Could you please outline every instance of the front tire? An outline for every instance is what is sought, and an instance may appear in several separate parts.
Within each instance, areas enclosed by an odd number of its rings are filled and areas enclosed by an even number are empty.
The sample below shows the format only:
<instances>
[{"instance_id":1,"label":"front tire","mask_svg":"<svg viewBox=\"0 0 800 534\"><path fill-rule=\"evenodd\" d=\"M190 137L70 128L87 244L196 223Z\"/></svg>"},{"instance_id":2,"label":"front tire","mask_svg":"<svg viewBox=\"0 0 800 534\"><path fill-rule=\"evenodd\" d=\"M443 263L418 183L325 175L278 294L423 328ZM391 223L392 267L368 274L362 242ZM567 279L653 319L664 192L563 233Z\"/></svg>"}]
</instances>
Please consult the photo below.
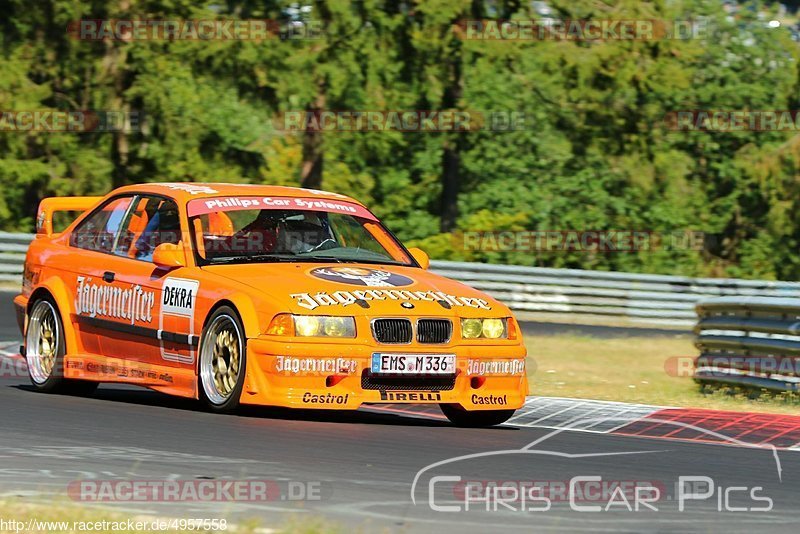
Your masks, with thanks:
<instances>
[{"instance_id":1,"label":"front tire","mask_svg":"<svg viewBox=\"0 0 800 534\"><path fill-rule=\"evenodd\" d=\"M209 318L201 336L199 352L198 388L200 398L212 412L227 413L234 411L239 405L246 372L246 345L241 322L235 310L227 306L219 306Z\"/></svg>"},{"instance_id":2,"label":"front tire","mask_svg":"<svg viewBox=\"0 0 800 534\"><path fill-rule=\"evenodd\" d=\"M449 404L441 404L440 407L444 415L456 426L470 428L479 428L496 426L505 422L513 416L516 410L483 410L467 411L459 405Z\"/></svg>"},{"instance_id":3,"label":"front tire","mask_svg":"<svg viewBox=\"0 0 800 534\"><path fill-rule=\"evenodd\" d=\"M68 379L64 378L64 356L66 352L63 326L57 306L50 298L45 297L35 301L30 309L26 334L26 360L29 377L33 386L38 391L48 393L64 393L80 395L91 395L97 387L97 382Z\"/></svg>"}]
</instances>

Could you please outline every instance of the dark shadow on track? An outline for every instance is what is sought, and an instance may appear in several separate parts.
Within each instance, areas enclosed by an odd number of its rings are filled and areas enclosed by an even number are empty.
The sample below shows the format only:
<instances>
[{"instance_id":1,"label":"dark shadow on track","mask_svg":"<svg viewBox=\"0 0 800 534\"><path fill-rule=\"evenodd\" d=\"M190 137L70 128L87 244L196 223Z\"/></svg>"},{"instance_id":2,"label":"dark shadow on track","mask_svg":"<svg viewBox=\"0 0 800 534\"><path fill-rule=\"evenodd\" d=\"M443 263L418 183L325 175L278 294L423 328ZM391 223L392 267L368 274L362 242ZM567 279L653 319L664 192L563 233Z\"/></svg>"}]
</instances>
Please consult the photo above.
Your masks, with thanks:
<instances>
[{"instance_id":1,"label":"dark shadow on track","mask_svg":"<svg viewBox=\"0 0 800 534\"><path fill-rule=\"evenodd\" d=\"M399 414L344 410L311 410L262 406L242 406L233 414L215 414L206 410L199 401L164 394L136 386L115 386L101 385L95 393L89 397L65 396L131 405L148 406L192 412L205 415L224 417L233 417L313 422L423 427L456 427L447 421L410 417ZM27 392L37 393L32 386L16 384L8 386ZM503 427L495 427L489 430L501 431L516 430L512 425Z\"/></svg>"}]
</instances>

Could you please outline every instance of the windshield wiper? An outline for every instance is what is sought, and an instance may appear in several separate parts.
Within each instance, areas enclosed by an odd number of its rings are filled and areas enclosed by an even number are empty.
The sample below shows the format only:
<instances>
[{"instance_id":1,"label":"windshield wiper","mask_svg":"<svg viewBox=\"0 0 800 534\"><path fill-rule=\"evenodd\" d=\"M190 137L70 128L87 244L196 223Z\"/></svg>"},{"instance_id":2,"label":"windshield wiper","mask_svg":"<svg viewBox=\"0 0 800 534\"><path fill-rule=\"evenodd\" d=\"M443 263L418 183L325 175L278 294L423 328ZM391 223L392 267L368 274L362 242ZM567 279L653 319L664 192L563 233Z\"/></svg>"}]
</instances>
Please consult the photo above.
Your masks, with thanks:
<instances>
[{"instance_id":1,"label":"windshield wiper","mask_svg":"<svg viewBox=\"0 0 800 534\"><path fill-rule=\"evenodd\" d=\"M256 262L274 263L281 262L289 262L296 261L295 256L279 256L271 254L259 254L257 255L235 256L214 257L208 260L211 264L218 263L234 263L239 262L243 263Z\"/></svg>"},{"instance_id":2,"label":"windshield wiper","mask_svg":"<svg viewBox=\"0 0 800 534\"><path fill-rule=\"evenodd\" d=\"M327 261L341 263L359 263L383 265L404 265L403 263L394 261L385 261L368 259L350 258L346 258L331 256L325 256L311 255L299 256L298 254L297 260L300 261L306 260L323 261Z\"/></svg>"},{"instance_id":3,"label":"windshield wiper","mask_svg":"<svg viewBox=\"0 0 800 534\"><path fill-rule=\"evenodd\" d=\"M257 255L217 257L206 260L211 264L248 263L262 262L267 263L290 262L296 262L313 263L317 262L344 263L358 263L382 265L404 265L403 263L394 261L385 261L365 259L347 258L332 256L304 255L285 255L263 254L257 254Z\"/></svg>"},{"instance_id":4,"label":"windshield wiper","mask_svg":"<svg viewBox=\"0 0 800 534\"><path fill-rule=\"evenodd\" d=\"M368 260L365 260L350 260L354 263L363 263L368 264L385 265L407 266L409 266L401 262L395 261Z\"/></svg>"},{"instance_id":5,"label":"windshield wiper","mask_svg":"<svg viewBox=\"0 0 800 534\"><path fill-rule=\"evenodd\" d=\"M345 263L347 260L338 257L330 256L304 255L299 254L295 257L295 261L310 262L326 262Z\"/></svg>"}]
</instances>

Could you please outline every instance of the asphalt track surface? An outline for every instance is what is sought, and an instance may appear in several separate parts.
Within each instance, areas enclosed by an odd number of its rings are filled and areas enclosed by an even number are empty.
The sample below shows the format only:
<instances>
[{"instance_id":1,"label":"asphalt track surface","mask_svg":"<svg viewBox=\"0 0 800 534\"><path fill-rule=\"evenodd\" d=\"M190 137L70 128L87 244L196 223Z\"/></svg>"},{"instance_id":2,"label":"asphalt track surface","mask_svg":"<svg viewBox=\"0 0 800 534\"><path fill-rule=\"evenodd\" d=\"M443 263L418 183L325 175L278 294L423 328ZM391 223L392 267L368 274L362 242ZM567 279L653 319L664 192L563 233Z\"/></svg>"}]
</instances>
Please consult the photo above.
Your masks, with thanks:
<instances>
[{"instance_id":1,"label":"asphalt track surface","mask_svg":"<svg viewBox=\"0 0 800 534\"><path fill-rule=\"evenodd\" d=\"M125 512L183 518L227 518L234 521L257 517L266 528L301 522L305 517L346 530L406 532L590 531L595 532L751 532L757 529L772 532L797 532L797 496L800 492L800 452L732 446L511 426L488 429L460 429L434 417L364 411L354 413L251 409L234 416L201 412L195 403L132 387L102 386L92 398L38 394L30 389L27 378L6 373L0 379L0 496L16 495L43 502L66 495L69 484L79 480L271 480L281 491L274 501L250 503L142 502L104 505ZM543 501L523 503L504 494L500 501L474 502L465 510L459 482L432 479L436 476L461 477L462 481L537 481L552 489L576 476L599 476L608 483L623 482L659 487L661 498L635 512L621 504L600 512L575 511L555 489L547 511ZM714 486L711 498L684 501L685 510L679 510L677 482L679 476L710 476ZM766 507L749 492L756 486L755 497L772 499L771 511L719 511L733 508ZM312 498L289 499L290 486L313 492ZM573 506L608 504L609 498L577 499ZM430 507L431 493L435 504L460 507L458 512L435 511ZM634 497L624 499L633 507Z\"/></svg>"}]
</instances>

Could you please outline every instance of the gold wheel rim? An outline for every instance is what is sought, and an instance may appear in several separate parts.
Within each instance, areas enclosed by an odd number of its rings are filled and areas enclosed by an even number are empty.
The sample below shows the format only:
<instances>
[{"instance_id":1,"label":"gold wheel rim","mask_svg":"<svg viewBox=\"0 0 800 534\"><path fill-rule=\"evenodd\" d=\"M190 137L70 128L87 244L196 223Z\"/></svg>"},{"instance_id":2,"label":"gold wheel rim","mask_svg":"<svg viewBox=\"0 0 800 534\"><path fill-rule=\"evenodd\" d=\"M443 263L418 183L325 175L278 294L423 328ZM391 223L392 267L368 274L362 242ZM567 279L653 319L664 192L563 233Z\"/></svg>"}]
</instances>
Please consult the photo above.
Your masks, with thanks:
<instances>
[{"instance_id":1,"label":"gold wheel rim","mask_svg":"<svg viewBox=\"0 0 800 534\"><path fill-rule=\"evenodd\" d=\"M217 334L212 354L212 365L214 373L214 383L216 388L220 395L226 398L232 393L237 383L239 367L239 348L236 338L230 329L225 329Z\"/></svg>"},{"instance_id":2,"label":"gold wheel rim","mask_svg":"<svg viewBox=\"0 0 800 534\"><path fill-rule=\"evenodd\" d=\"M44 374L49 376L53 369L55 362L57 347L57 337L55 323L55 319L52 314L47 314L41 322L39 337L39 352L41 369Z\"/></svg>"},{"instance_id":3,"label":"gold wheel rim","mask_svg":"<svg viewBox=\"0 0 800 534\"><path fill-rule=\"evenodd\" d=\"M218 316L208 325L201 344L199 369L202 388L211 404L220 405L225 404L234 393L241 376L241 370L244 364L244 341L239 327L235 319L229 315L223 314Z\"/></svg>"},{"instance_id":4,"label":"gold wheel rim","mask_svg":"<svg viewBox=\"0 0 800 534\"><path fill-rule=\"evenodd\" d=\"M29 374L34 382L41 385L48 381L55 371L58 364L60 345L61 327L58 321L57 312L51 303L46 300L38 300L30 311L26 335L26 357Z\"/></svg>"}]
</instances>

